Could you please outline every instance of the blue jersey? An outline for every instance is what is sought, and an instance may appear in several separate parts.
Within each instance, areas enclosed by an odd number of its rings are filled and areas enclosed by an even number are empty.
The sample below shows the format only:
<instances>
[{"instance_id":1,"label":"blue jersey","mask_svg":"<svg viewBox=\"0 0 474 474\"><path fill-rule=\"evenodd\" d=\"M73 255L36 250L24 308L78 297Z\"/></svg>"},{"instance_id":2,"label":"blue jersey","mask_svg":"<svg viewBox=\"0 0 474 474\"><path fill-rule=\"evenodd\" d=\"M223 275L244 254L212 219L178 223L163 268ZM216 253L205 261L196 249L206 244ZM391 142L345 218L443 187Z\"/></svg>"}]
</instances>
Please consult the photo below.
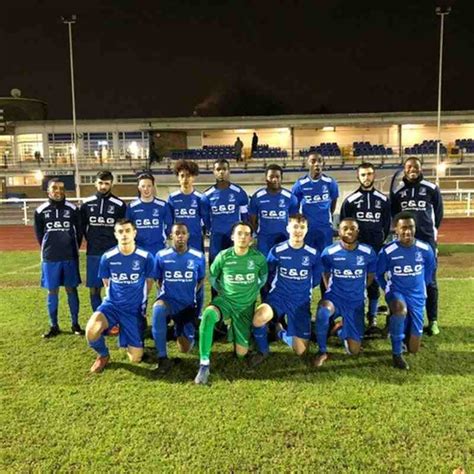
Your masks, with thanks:
<instances>
[{"instance_id":1,"label":"blue jersey","mask_svg":"<svg viewBox=\"0 0 474 474\"><path fill-rule=\"evenodd\" d=\"M206 261L203 253L190 247L186 252L182 253L177 252L174 248L167 248L158 252L155 261L154 278L161 282L160 291L157 298L164 297L177 301L181 305L185 307L196 304L196 289L198 282L204 278L205 274Z\"/></svg>"},{"instance_id":2,"label":"blue jersey","mask_svg":"<svg viewBox=\"0 0 474 474\"><path fill-rule=\"evenodd\" d=\"M308 175L297 180L292 189L293 194L297 197L300 207L300 211L308 220L309 229L324 226L328 227L332 225L332 217L331 208L333 200L337 199L339 195L338 183L332 178L323 174L318 179L314 180Z\"/></svg>"},{"instance_id":3,"label":"blue jersey","mask_svg":"<svg viewBox=\"0 0 474 474\"><path fill-rule=\"evenodd\" d=\"M79 210L74 204L66 200L56 201L49 199L48 201L37 208L34 215L34 229L38 242L41 246L41 257L44 262L54 262L78 259L82 236Z\"/></svg>"},{"instance_id":4,"label":"blue jersey","mask_svg":"<svg viewBox=\"0 0 474 474\"><path fill-rule=\"evenodd\" d=\"M271 286L269 292L269 296L276 294L290 303L300 304L311 300L312 289L319 284L321 277L321 260L317 250L307 245L297 249L290 246L289 241L276 245L270 250L267 259L269 271L269 279Z\"/></svg>"},{"instance_id":5,"label":"blue jersey","mask_svg":"<svg viewBox=\"0 0 474 474\"><path fill-rule=\"evenodd\" d=\"M172 218L169 207L166 202L157 198L150 202L144 202L138 199L130 203L126 212L126 217L135 223L137 230L136 245L154 254L165 247L167 233L169 233L172 222Z\"/></svg>"},{"instance_id":6,"label":"blue jersey","mask_svg":"<svg viewBox=\"0 0 474 474\"><path fill-rule=\"evenodd\" d=\"M205 212L205 222L207 229L214 233L230 235L232 227L238 221L247 220L248 208L248 197L245 191L239 185L231 184L226 189L220 189L216 186L213 186L204 192L203 201Z\"/></svg>"},{"instance_id":7,"label":"blue jersey","mask_svg":"<svg viewBox=\"0 0 474 474\"><path fill-rule=\"evenodd\" d=\"M288 239L288 234L286 229L288 222L288 216L298 212L298 202L295 196L289 190L282 189L276 193L269 192L265 187L257 191L252 197L250 201L249 214L257 217L258 227L256 231L258 236L262 235L266 236L278 234L283 235Z\"/></svg>"},{"instance_id":8,"label":"blue jersey","mask_svg":"<svg viewBox=\"0 0 474 474\"><path fill-rule=\"evenodd\" d=\"M204 223L204 206L202 200L203 194L197 191L194 191L189 194L185 194L179 190L170 194L168 200L168 204L170 208L174 223L182 223L187 226L190 236L188 244L191 247L201 250L203 249L203 244L202 227Z\"/></svg>"},{"instance_id":9,"label":"blue jersey","mask_svg":"<svg viewBox=\"0 0 474 474\"><path fill-rule=\"evenodd\" d=\"M136 248L132 254L128 255L123 255L117 246L105 253L101 258L99 268L99 277L109 279L109 285L107 289L105 300L112 303L120 308L124 312L129 312L135 314L140 307L147 301L147 284L146 280L153 277L153 272L154 260L152 254L142 249Z\"/></svg>"},{"instance_id":10,"label":"blue jersey","mask_svg":"<svg viewBox=\"0 0 474 474\"><path fill-rule=\"evenodd\" d=\"M396 240L384 246L378 255L376 276L379 284L387 293L395 291L407 296L411 296L421 300L426 299L426 285L431 283L436 265L434 253L430 245L422 241L416 240L412 246L406 247L402 245Z\"/></svg>"},{"instance_id":11,"label":"blue jersey","mask_svg":"<svg viewBox=\"0 0 474 474\"><path fill-rule=\"evenodd\" d=\"M338 242L324 249L322 256L323 271L330 274L328 287L325 296L334 296L338 301L359 303L364 300L368 273L375 273L377 256L374 251L370 246L359 243L354 250L348 250L343 247L340 242Z\"/></svg>"}]
</instances>

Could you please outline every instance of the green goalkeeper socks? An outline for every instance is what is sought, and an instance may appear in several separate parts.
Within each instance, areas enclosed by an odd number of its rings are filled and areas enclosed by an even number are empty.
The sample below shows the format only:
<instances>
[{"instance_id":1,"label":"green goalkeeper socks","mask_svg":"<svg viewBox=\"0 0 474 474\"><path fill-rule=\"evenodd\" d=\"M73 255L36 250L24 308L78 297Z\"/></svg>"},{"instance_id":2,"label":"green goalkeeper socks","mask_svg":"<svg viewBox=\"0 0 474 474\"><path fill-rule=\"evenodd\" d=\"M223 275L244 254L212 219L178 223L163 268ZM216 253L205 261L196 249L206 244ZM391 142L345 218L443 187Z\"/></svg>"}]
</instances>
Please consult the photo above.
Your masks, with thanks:
<instances>
[{"instance_id":1,"label":"green goalkeeper socks","mask_svg":"<svg viewBox=\"0 0 474 474\"><path fill-rule=\"evenodd\" d=\"M199 333L200 337L199 341L200 363L204 365L208 365L209 363L211 348L212 348L214 328L216 324L220 318L219 313L214 309L208 306L203 312L201 321L199 329Z\"/></svg>"}]
</instances>

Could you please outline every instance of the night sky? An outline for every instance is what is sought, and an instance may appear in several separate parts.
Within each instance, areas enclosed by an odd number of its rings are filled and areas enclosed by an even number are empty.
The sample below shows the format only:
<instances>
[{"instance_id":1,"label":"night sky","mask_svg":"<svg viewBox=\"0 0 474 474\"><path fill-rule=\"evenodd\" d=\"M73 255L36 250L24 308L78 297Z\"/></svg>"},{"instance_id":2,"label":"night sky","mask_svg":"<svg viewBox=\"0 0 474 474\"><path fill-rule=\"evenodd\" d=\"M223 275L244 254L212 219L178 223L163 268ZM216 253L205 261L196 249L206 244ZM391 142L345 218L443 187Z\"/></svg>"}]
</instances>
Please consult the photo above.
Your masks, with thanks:
<instances>
[{"instance_id":1,"label":"night sky","mask_svg":"<svg viewBox=\"0 0 474 474\"><path fill-rule=\"evenodd\" d=\"M448 110L474 109L474 1L370 1L366 0L241 2L207 1L203 6L196 1L172 0L136 1L110 0L54 2L20 0L2 5L0 50L1 56L0 95L7 96L12 87L21 89L24 97L44 99L49 105L49 119L69 118L71 114L67 27L60 22L60 16L76 12L78 21L73 30L76 76L77 118L189 116L197 109L200 114L267 113L332 113L433 110L437 107L439 20L434 11L437 4L451 4L454 8L445 23L444 87L443 109ZM208 110L209 96L219 105ZM268 107L258 107L259 97Z\"/></svg>"}]
</instances>

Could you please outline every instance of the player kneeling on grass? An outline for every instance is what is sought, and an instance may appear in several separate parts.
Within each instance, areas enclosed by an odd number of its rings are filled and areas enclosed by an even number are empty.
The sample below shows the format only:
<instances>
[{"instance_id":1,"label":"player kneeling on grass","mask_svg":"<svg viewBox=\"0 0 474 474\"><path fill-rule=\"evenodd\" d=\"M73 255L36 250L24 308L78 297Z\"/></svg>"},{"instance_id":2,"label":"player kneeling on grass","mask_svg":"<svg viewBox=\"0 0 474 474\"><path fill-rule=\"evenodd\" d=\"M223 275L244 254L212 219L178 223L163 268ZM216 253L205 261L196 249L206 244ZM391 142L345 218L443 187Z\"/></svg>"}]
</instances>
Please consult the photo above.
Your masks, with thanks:
<instances>
[{"instance_id":1,"label":"player kneeling on grass","mask_svg":"<svg viewBox=\"0 0 474 474\"><path fill-rule=\"evenodd\" d=\"M409 353L415 353L419 350L423 328L423 314L426 302L426 287L431 283L436 267L435 257L432 248L428 243L415 239L416 225L414 216L410 212L404 211L395 215L393 225L398 239L393 242L386 244L380 252L378 257L376 274L378 283L385 291L385 297L390 310L390 314L388 323L392 346L393 366L399 369L408 370L409 366L402 356L404 341Z\"/></svg>"},{"instance_id":2,"label":"player kneeling on grass","mask_svg":"<svg viewBox=\"0 0 474 474\"><path fill-rule=\"evenodd\" d=\"M322 254L323 276L327 289L322 299L319 303L316 318L316 330L319 352L314 360L314 367L321 367L328 358L327 347L328 330L330 318L340 316L344 319L342 325L338 330L337 334L343 342L347 353L351 355L359 354L364 331L364 307L366 288L372 283L376 267L376 254L370 246L357 242L359 230L357 221L352 218L345 218L340 222L338 232L341 241L325 248Z\"/></svg>"},{"instance_id":3,"label":"player kneeling on grass","mask_svg":"<svg viewBox=\"0 0 474 474\"><path fill-rule=\"evenodd\" d=\"M321 277L321 261L318 251L303 242L308 231L308 225L306 217L301 214L295 214L290 216L287 228L289 235L289 240L274 246L270 251L267 258L269 273L270 289L264 303L257 308L253 320L255 340L257 344L258 352L250 360L250 366L257 366L267 355L269 350L266 324L275 317L277 321L278 337L291 347L297 355L303 355L308 348L311 332L311 298L313 288L319 285ZM287 330L283 329L282 321L286 315L287 321Z\"/></svg>"},{"instance_id":4,"label":"player kneeling on grass","mask_svg":"<svg viewBox=\"0 0 474 474\"><path fill-rule=\"evenodd\" d=\"M154 263L153 256L147 251L137 248L135 242L137 231L133 222L126 219L120 219L115 223L114 232L118 245L105 253L101 258L99 268L99 276L103 281L106 291L106 297L93 314L87 324L86 331L86 337L90 347L98 353L98 357L90 370L94 373L101 372L110 360L109 351L105 343L104 333L110 328L119 325L123 341L127 346L127 353L132 362L140 362L143 354L142 322L144 309L148 294L153 285L153 269Z\"/></svg>"},{"instance_id":5,"label":"player kneeling on grass","mask_svg":"<svg viewBox=\"0 0 474 474\"><path fill-rule=\"evenodd\" d=\"M232 227L231 236L234 246L220 252L210 266L210 277L211 283L218 293L211 303L203 312L199 330L199 337L200 367L195 379L195 384L206 384L209 376L210 353L212 348L214 327L221 318L229 327L229 338L234 342L235 352L239 358L243 358L248 351L256 299L261 288L266 282L268 270L265 257L258 251L250 247L252 240L252 228L247 222L238 222Z\"/></svg>"},{"instance_id":6,"label":"player kneeling on grass","mask_svg":"<svg viewBox=\"0 0 474 474\"><path fill-rule=\"evenodd\" d=\"M167 356L167 324L169 318L173 319L177 344L179 351L185 353L190 351L194 345L195 337L195 323L199 315L198 294L203 284L206 264L205 257L201 251L188 247L189 233L186 224L173 224L171 231L172 247L158 252L156 256L154 273L159 287L159 294L153 308L153 314L152 331L158 357L158 365L155 372L159 375L167 373L174 366L174 361Z\"/></svg>"}]
</instances>

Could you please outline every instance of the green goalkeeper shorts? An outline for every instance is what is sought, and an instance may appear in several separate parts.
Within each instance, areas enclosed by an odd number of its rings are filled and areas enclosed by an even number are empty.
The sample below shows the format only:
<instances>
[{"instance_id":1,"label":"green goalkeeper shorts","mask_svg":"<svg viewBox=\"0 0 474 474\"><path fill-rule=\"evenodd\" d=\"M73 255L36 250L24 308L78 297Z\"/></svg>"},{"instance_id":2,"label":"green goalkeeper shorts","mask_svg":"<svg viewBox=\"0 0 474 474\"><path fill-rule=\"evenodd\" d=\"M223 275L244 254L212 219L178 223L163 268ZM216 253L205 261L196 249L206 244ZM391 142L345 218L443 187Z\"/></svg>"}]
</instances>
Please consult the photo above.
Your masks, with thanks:
<instances>
[{"instance_id":1,"label":"green goalkeeper shorts","mask_svg":"<svg viewBox=\"0 0 474 474\"><path fill-rule=\"evenodd\" d=\"M243 347L248 348L250 344L250 339L255 305L243 308L231 303L222 296L216 296L210 303L218 308L225 324L231 326L232 330L231 332L232 337L231 341Z\"/></svg>"}]
</instances>

